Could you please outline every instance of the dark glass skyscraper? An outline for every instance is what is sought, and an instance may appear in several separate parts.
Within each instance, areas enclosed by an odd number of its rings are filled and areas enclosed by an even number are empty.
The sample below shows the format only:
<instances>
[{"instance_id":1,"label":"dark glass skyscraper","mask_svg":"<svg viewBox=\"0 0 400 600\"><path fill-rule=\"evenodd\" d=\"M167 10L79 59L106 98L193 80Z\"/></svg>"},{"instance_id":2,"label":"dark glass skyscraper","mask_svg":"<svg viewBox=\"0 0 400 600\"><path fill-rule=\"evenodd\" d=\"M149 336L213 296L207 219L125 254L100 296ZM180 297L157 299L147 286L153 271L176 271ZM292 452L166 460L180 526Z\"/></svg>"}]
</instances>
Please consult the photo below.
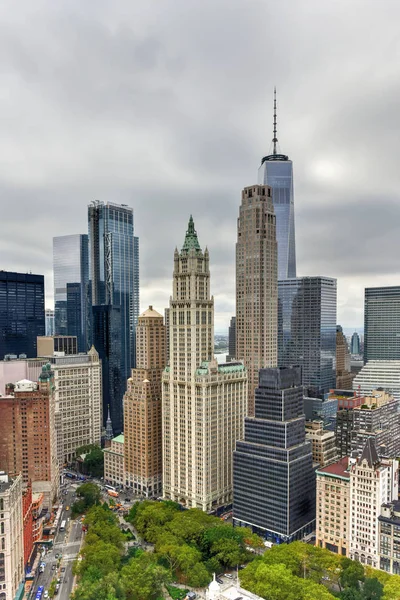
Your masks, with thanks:
<instances>
[{"instance_id":1,"label":"dark glass skyscraper","mask_svg":"<svg viewBox=\"0 0 400 600\"><path fill-rule=\"evenodd\" d=\"M272 195L274 210L276 217L276 236L278 252L278 279L296 278L295 222L294 217L293 163L286 155L277 153L276 108L276 93L274 90L274 124L273 153L263 157L258 172L258 183L262 185L269 185L272 189Z\"/></svg>"},{"instance_id":2,"label":"dark glass skyscraper","mask_svg":"<svg viewBox=\"0 0 400 600\"><path fill-rule=\"evenodd\" d=\"M78 350L85 353L88 349L87 335L88 303L89 265L88 256L88 234L74 234L53 238L53 262L54 284L55 320L55 333L61 335L76 335L78 339Z\"/></svg>"},{"instance_id":3,"label":"dark glass skyscraper","mask_svg":"<svg viewBox=\"0 0 400 600\"><path fill-rule=\"evenodd\" d=\"M352 355L359 355L361 351L361 347L359 334L357 332L353 332L351 340L350 351Z\"/></svg>"},{"instance_id":4,"label":"dark glass skyscraper","mask_svg":"<svg viewBox=\"0 0 400 600\"><path fill-rule=\"evenodd\" d=\"M249 526L272 541L287 542L302 538L304 534L312 531L315 520L315 474L313 469L311 443L305 439L305 418L303 412L303 390L301 384L301 367L263 369L259 370L259 385L255 393L255 417L245 417L245 441L237 441L233 459L233 517L236 525Z\"/></svg>"},{"instance_id":5,"label":"dark glass skyscraper","mask_svg":"<svg viewBox=\"0 0 400 600\"><path fill-rule=\"evenodd\" d=\"M90 283L93 307L112 307L119 310L93 309L93 342L102 359L106 359L110 369L108 377L111 386L116 386L112 391L105 385L106 377L103 377L103 414L106 419L109 404L114 433L118 435L122 430L122 399L125 388L125 383L130 374L131 368L135 366L135 336L137 320L139 313L139 240L134 235L134 224L133 209L125 205L95 201L88 207ZM117 364L115 356L119 357L118 361L119 375L116 374Z\"/></svg>"},{"instance_id":6,"label":"dark glass skyscraper","mask_svg":"<svg viewBox=\"0 0 400 600\"><path fill-rule=\"evenodd\" d=\"M303 384L307 395L313 397L321 397L331 389L335 388L336 368L336 322L337 288L336 279L324 277L304 277L278 281L278 366L300 365L302 369Z\"/></svg>"},{"instance_id":7,"label":"dark glass skyscraper","mask_svg":"<svg viewBox=\"0 0 400 600\"><path fill-rule=\"evenodd\" d=\"M6 354L26 354L28 358L36 358L37 348L37 336L45 336L45 306L44 279L43 275L24 274L4 271L0 271L0 360L3 360Z\"/></svg>"},{"instance_id":8,"label":"dark glass skyscraper","mask_svg":"<svg viewBox=\"0 0 400 600\"><path fill-rule=\"evenodd\" d=\"M364 364L371 360L400 360L400 286L393 286L391 287L365 288L365 295L364 328Z\"/></svg>"}]
</instances>

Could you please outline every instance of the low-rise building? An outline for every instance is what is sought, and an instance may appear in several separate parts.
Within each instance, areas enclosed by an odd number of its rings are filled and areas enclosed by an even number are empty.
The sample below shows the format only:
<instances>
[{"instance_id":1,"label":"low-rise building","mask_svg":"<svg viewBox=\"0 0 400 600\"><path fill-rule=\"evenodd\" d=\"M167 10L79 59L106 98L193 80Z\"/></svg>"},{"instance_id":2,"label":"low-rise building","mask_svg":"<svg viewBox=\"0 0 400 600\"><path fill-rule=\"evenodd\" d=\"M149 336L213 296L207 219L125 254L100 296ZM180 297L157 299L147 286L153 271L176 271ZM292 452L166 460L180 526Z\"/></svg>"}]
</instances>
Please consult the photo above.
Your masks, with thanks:
<instances>
[{"instance_id":1,"label":"low-rise building","mask_svg":"<svg viewBox=\"0 0 400 600\"><path fill-rule=\"evenodd\" d=\"M22 476L19 475L14 478L10 478L5 472L0 472L0 528L1 544L2 550L0 554L0 575L1 589L0 596L1 600L14 600L24 580L24 548L23 531L24 527L23 518L22 487Z\"/></svg>"},{"instance_id":2,"label":"low-rise building","mask_svg":"<svg viewBox=\"0 0 400 600\"><path fill-rule=\"evenodd\" d=\"M349 531L350 487L349 457L344 457L338 461L322 468L316 470L317 488L316 525L316 545L322 548L326 548L331 551L344 556L348 555Z\"/></svg>"},{"instance_id":3,"label":"low-rise building","mask_svg":"<svg viewBox=\"0 0 400 600\"><path fill-rule=\"evenodd\" d=\"M124 443L124 435L120 433L120 435L112 439L109 447L104 449L104 481L113 485L124 485L125 477Z\"/></svg>"},{"instance_id":4,"label":"low-rise building","mask_svg":"<svg viewBox=\"0 0 400 600\"><path fill-rule=\"evenodd\" d=\"M34 544L33 541L33 515L32 492L32 488L30 482L26 487L23 492L23 530L24 552L24 563L25 569L29 568Z\"/></svg>"},{"instance_id":5,"label":"low-rise building","mask_svg":"<svg viewBox=\"0 0 400 600\"><path fill-rule=\"evenodd\" d=\"M328 431L323 428L323 421L306 421L306 438L311 442L312 446L313 462L322 467L338 460L338 451L336 445L336 437L334 431Z\"/></svg>"},{"instance_id":6,"label":"low-rise building","mask_svg":"<svg viewBox=\"0 0 400 600\"><path fill-rule=\"evenodd\" d=\"M33 526L32 532L33 536L33 543L39 542L42 538L43 534L43 516L42 516L44 504L44 493L36 492L32 494L32 504Z\"/></svg>"}]
</instances>

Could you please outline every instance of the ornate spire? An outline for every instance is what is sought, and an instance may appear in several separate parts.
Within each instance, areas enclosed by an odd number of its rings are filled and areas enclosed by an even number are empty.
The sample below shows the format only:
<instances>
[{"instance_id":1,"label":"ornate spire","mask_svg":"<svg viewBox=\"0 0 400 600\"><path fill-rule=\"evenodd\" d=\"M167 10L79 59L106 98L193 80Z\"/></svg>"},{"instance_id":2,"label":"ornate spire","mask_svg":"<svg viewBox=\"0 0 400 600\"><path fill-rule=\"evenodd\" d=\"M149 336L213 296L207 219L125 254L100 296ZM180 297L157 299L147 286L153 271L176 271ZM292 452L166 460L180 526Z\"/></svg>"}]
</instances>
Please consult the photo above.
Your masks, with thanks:
<instances>
[{"instance_id":1,"label":"ornate spire","mask_svg":"<svg viewBox=\"0 0 400 600\"><path fill-rule=\"evenodd\" d=\"M190 215L188 226L183 246L181 250L187 252L192 248L196 250L201 251L201 249L198 241L197 232L196 232L192 215Z\"/></svg>"},{"instance_id":2,"label":"ornate spire","mask_svg":"<svg viewBox=\"0 0 400 600\"><path fill-rule=\"evenodd\" d=\"M277 141L278 143L277 134L277 124L276 103L276 87L274 87L274 105L273 126L273 140L272 138L273 144L273 155L277 155Z\"/></svg>"},{"instance_id":3,"label":"ornate spire","mask_svg":"<svg viewBox=\"0 0 400 600\"><path fill-rule=\"evenodd\" d=\"M112 440L114 433L113 435L112 421L111 421L109 405L108 406L108 415L106 423L106 434L105 436L106 440Z\"/></svg>"}]
</instances>

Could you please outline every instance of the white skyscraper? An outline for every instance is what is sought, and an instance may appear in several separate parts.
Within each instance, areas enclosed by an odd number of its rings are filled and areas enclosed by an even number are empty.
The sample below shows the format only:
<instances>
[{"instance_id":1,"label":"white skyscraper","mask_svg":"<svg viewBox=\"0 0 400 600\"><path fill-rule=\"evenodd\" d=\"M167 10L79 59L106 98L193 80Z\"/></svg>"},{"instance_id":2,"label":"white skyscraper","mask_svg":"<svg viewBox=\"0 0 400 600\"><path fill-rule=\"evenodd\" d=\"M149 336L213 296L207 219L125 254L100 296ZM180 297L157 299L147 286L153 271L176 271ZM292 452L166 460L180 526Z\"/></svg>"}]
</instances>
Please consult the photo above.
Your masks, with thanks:
<instances>
[{"instance_id":1,"label":"white skyscraper","mask_svg":"<svg viewBox=\"0 0 400 600\"><path fill-rule=\"evenodd\" d=\"M162 396L163 456L163 493L165 498L179 502L188 507L196 507L207 511L232 502L232 456L236 440L242 437L247 405L247 373L242 363L229 363L219 366L214 359L214 305L210 290L209 254L207 249L203 252L199 244L192 217L190 219L182 251L174 253L173 294L170 300L169 317L169 364L164 371Z\"/></svg>"}]
</instances>

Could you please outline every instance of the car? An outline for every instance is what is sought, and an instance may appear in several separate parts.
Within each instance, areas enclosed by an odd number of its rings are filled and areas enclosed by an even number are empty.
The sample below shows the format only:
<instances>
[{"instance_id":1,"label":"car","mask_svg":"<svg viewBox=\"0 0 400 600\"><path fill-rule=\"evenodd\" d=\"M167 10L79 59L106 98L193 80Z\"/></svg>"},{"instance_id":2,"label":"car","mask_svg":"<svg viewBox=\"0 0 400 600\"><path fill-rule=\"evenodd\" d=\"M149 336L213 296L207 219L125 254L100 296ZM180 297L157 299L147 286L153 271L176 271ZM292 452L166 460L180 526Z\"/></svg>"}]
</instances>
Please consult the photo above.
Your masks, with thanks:
<instances>
[{"instance_id":1,"label":"car","mask_svg":"<svg viewBox=\"0 0 400 600\"><path fill-rule=\"evenodd\" d=\"M53 570L55 570L56 566L54 563L51 568Z\"/></svg>"},{"instance_id":2,"label":"car","mask_svg":"<svg viewBox=\"0 0 400 600\"><path fill-rule=\"evenodd\" d=\"M62 580L61 577L58 577L57 582L57 584L60 584Z\"/></svg>"},{"instance_id":3,"label":"car","mask_svg":"<svg viewBox=\"0 0 400 600\"><path fill-rule=\"evenodd\" d=\"M59 558L59 554L56 554L55 557L57 560Z\"/></svg>"},{"instance_id":4,"label":"car","mask_svg":"<svg viewBox=\"0 0 400 600\"><path fill-rule=\"evenodd\" d=\"M45 590L43 598L44 597L46 600L49 596L48 590Z\"/></svg>"},{"instance_id":5,"label":"car","mask_svg":"<svg viewBox=\"0 0 400 600\"><path fill-rule=\"evenodd\" d=\"M220 577L216 577L216 579L217 583L222 584L224 583L222 579Z\"/></svg>"},{"instance_id":6,"label":"car","mask_svg":"<svg viewBox=\"0 0 400 600\"><path fill-rule=\"evenodd\" d=\"M66 506L65 510L66 512L70 510L68 509L71 507L67 506Z\"/></svg>"},{"instance_id":7,"label":"car","mask_svg":"<svg viewBox=\"0 0 400 600\"><path fill-rule=\"evenodd\" d=\"M233 578L232 574L228 573L225 573L224 576L230 579L234 579Z\"/></svg>"},{"instance_id":8,"label":"car","mask_svg":"<svg viewBox=\"0 0 400 600\"><path fill-rule=\"evenodd\" d=\"M131 501L130 498L127 497L123 500L126 502L130 502Z\"/></svg>"},{"instance_id":9,"label":"car","mask_svg":"<svg viewBox=\"0 0 400 600\"><path fill-rule=\"evenodd\" d=\"M62 567L61 570L62 573L66 572L65 571L65 567Z\"/></svg>"}]
</instances>

